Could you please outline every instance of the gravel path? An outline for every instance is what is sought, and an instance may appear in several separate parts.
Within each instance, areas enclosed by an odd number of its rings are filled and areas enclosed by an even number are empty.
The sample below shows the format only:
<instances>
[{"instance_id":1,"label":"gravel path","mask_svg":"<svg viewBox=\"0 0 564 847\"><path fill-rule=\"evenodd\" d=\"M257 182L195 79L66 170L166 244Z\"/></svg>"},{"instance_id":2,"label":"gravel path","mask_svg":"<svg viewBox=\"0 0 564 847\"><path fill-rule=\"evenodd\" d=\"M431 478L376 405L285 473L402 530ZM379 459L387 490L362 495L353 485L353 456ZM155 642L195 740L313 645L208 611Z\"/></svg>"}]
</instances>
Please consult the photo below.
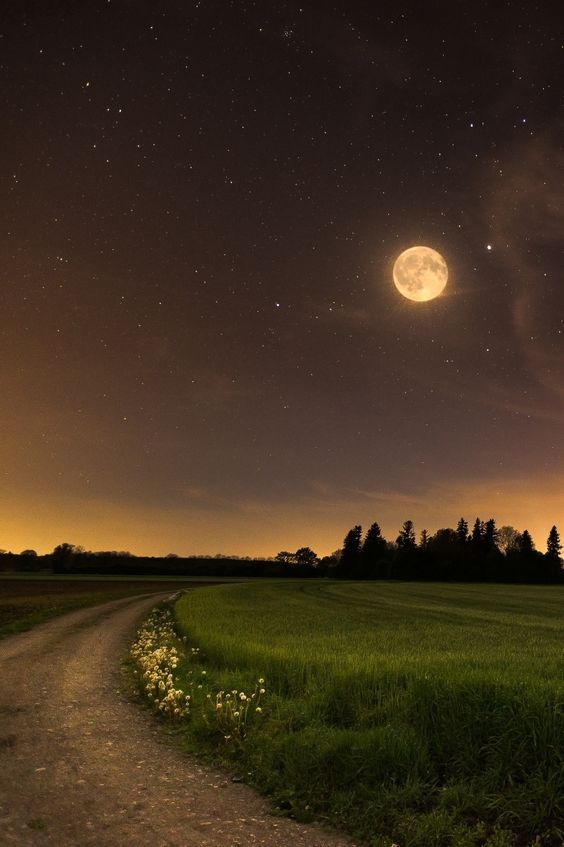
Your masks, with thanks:
<instances>
[{"instance_id":1,"label":"gravel path","mask_svg":"<svg viewBox=\"0 0 564 847\"><path fill-rule=\"evenodd\" d=\"M268 815L268 804L247 786L232 782L227 774L200 765L164 743L158 726L121 693L120 662L132 641L136 623L163 595L120 600L72 613L0 642L0 845L46 845L92 847L142 847L233 847L256 845L278 847L354 847L345 836Z\"/></svg>"}]
</instances>

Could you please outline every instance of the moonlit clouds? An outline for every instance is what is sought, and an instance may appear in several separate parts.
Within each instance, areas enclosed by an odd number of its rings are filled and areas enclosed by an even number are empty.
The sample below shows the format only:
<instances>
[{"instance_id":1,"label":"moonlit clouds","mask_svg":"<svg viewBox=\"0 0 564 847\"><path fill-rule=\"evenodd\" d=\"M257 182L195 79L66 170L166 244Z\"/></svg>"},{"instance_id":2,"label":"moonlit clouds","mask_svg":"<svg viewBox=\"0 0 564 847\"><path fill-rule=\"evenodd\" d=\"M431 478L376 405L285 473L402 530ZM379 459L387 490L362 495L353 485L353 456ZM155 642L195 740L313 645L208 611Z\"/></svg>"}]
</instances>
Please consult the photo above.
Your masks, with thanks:
<instances>
[{"instance_id":1,"label":"moonlit clouds","mask_svg":"<svg viewBox=\"0 0 564 847\"><path fill-rule=\"evenodd\" d=\"M504 181L492 198L492 217L502 249L499 256L502 272L507 280L507 291L511 304L513 325L519 344L519 351L526 361L528 371L548 393L539 410L543 414L552 413L564 419L564 382L561 365L564 354L564 314L562 310L562 286L564 282L564 269L559 265L564 227L564 187L556 175L564 170L564 154L557 140L558 129L555 125L553 132L528 139L511 150L506 156L504 166Z\"/></svg>"}]
</instances>

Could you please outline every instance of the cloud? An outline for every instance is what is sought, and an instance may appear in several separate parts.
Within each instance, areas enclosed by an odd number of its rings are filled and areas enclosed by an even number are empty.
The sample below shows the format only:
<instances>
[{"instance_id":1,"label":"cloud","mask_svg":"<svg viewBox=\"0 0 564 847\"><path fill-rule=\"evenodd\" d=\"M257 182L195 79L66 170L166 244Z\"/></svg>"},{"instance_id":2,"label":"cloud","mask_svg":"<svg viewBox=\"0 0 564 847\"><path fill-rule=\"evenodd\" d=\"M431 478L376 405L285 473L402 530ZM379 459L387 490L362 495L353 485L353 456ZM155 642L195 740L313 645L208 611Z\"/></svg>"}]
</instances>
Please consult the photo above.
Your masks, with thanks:
<instances>
[{"instance_id":1,"label":"cloud","mask_svg":"<svg viewBox=\"0 0 564 847\"><path fill-rule=\"evenodd\" d=\"M535 136L512 148L499 163L503 178L492 196L490 215L500 247L499 255L513 292L512 323L528 371L545 391L543 416L564 420L564 378L562 372L562 356L564 352L564 322L561 310L561 299L564 270L553 271L562 266L562 245L564 237L564 187L559 176L564 170L564 152L561 147L562 127L556 125L542 136Z\"/></svg>"},{"instance_id":2,"label":"cloud","mask_svg":"<svg viewBox=\"0 0 564 847\"><path fill-rule=\"evenodd\" d=\"M403 521L407 519L413 520L418 531L425 527L431 532L446 526L454 527L461 515L472 523L477 516L484 520L494 517L498 526L509 524L520 530L529 529L539 549L543 549L551 525L564 521L564 474L540 474L534 479L500 474L483 480L463 480L435 482L413 491L351 488L330 488L324 485L311 484L309 492L296 507L296 512L307 516L312 527L324 526L326 545L332 533L337 544L351 526L360 522L365 531L374 520L378 522L388 540L394 540Z\"/></svg>"}]
</instances>

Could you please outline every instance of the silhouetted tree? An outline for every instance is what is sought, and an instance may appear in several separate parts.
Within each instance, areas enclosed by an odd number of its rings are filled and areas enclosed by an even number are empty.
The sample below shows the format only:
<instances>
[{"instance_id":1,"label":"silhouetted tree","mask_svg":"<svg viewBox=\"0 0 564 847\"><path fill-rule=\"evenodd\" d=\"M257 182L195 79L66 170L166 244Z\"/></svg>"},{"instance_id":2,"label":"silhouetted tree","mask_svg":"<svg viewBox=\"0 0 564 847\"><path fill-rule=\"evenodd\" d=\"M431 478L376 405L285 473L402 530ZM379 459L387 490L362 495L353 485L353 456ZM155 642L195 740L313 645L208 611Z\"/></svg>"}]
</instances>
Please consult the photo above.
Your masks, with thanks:
<instances>
[{"instance_id":1,"label":"silhouetted tree","mask_svg":"<svg viewBox=\"0 0 564 847\"><path fill-rule=\"evenodd\" d=\"M498 548L503 554L507 554L511 550L517 549L517 541L520 536L517 530L513 527L509 525L504 525L497 530L497 544Z\"/></svg>"},{"instance_id":2,"label":"silhouetted tree","mask_svg":"<svg viewBox=\"0 0 564 847\"><path fill-rule=\"evenodd\" d=\"M487 578L487 574L488 570L484 555L485 549L485 537L486 527L483 521L477 516L472 529L467 547L467 554L465 560L465 579L480 581Z\"/></svg>"},{"instance_id":3,"label":"silhouetted tree","mask_svg":"<svg viewBox=\"0 0 564 847\"><path fill-rule=\"evenodd\" d=\"M323 576L329 576L331 577L336 575L336 570L342 554L342 550L339 549L328 555L322 558L318 568L319 574Z\"/></svg>"},{"instance_id":4,"label":"silhouetted tree","mask_svg":"<svg viewBox=\"0 0 564 847\"><path fill-rule=\"evenodd\" d=\"M417 552L415 532L412 520L407 520L403 524L399 534L396 540L396 550L391 567L391 576L400 579L406 579L421 578L422 574L420 570L417 566Z\"/></svg>"},{"instance_id":5,"label":"silhouetted tree","mask_svg":"<svg viewBox=\"0 0 564 847\"><path fill-rule=\"evenodd\" d=\"M483 547L486 552L491 552L496 548L497 532L494 519L490 518L484 525L483 538Z\"/></svg>"},{"instance_id":6,"label":"silhouetted tree","mask_svg":"<svg viewBox=\"0 0 564 847\"><path fill-rule=\"evenodd\" d=\"M525 529L522 533L518 533L514 543L508 549L505 555L503 573L503 577L506 581L519 582L536 582L545 580L546 563L544 556L534 549L534 544L529 532Z\"/></svg>"},{"instance_id":7,"label":"silhouetted tree","mask_svg":"<svg viewBox=\"0 0 564 847\"><path fill-rule=\"evenodd\" d=\"M386 565L387 544L381 533L380 527L378 523L374 522L370 527L366 534L360 554L360 565L359 576L362 578L369 578L373 579L385 576L384 570L387 570Z\"/></svg>"},{"instance_id":8,"label":"silhouetted tree","mask_svg":"<svg viewBox=\"0 0 564 847\"><path fill-rule=\"evenodd\" d=\"M25 549L20 553L17 565L18 570L27 571L36 571L40 569L41 565L37 552L32 549Z\"/></svg>"},{"instance_id":9,"label":"silhouetted tree","mask_svg":"<svg viewBox=\"0 0 564 847\"><path fill-rule=\"evenodd\" d=\"M429 548L437 552L447 552L452 555L458 548L458 536L456 531L451 528L441 528L433 535L429 541Z\"/></svg>"},{"instance_id":10,"label":"silhouetted tree","mask_svg":"<svg viewBox=\"0 0 564 847\"><path fill-rule=\"evenodd\" d=\"M458 577L457 561L462 554L460 548L460 544L457 532L451 528L441 528L435 532L428 542L427 548L431 558L427 565L428 577L434 579L452 579Z\"/></svg>"},{"instance_id":11,"label":"silhouetted tree","mask_svg":"<svg viewBox=\"0 0 564 847\"><path fill-rule=\"evenodd\" d=\"M494 518L491 518L485 522L482 541L483 551L478 564L478 570L476 575L478 579L486 579L505 581L509 578L507 572L507 564L497 545L497 531Z\"/></svg>"},{"instance_id":12,"label":"silhouetted tree","mask_svg":"<svg viewBox=\"0 0 564 847\"><path fill-rule=\"evenodd\" d=\"M319 560L316 553L310 547L302 547L297 550L294 555L294 560L297 566L314 567L318 564Z\"/></svg>"},{"instance_id":13,"label":"silhouetted tree","mask_svg":"<svg viewBox=\"0 0 564 847\"><path fill-rule=\"evenodd\" d=\"M292 564L294 561L294 554L287 551L281 551L275 555L275 561L279 562L283 564Z\"/></svg>"},{"instance_id":14,"label":"silhouetted tree","mask_svg":"<svg viewBox=\"0 0 564 847\"><path fill-rule=\"evenodd\" d=\"M561 564L560 553L562 549L562 545L560 541L560 537L558 532L556 526L552 526L547 541L547 550L545 558L545 578L549 581L555 581L561 578Z\"/></svg>"},{"instance_id":15,"label":"silhouetted tree","mask_svg":"<svg viewBox=\"0 0 564 847\"><path fill-rule=\"evenodd\" d=\"M484 525L482 521L477 517L474 523L470 539L470 543L475 550L480 550L482 547L482 543L484 532Z\"/></svg>"},{"instance_id":16,"label":"silhouetted tree","mask_svg":"<svg viewBox=\"0 0 564 847\"><path fill-rule=\"evenodd\" d=\"M521 534L518 534L512 547L512 549L516 549L521 555L528 555L534 551L534 543L530 534L526 528Z\"/></svg>"},{"instance_id":17,"label":"silhouetted tree","mask_svg":"<svg viewBox=\"0 0 564 847\"><path fill-rule=\"evenodd\" d=\"M424 528L420 534L419 545L415 551L408 555L414 560L412 564L412 573L420 579L431 579L435 578L435 564L434 557L430 549L430 537L427 529Z\"/></svg>"},{"instance_id":18,"label":"silhouetted tree","mask_svg":"<svg viewBox=\"0 0 564 847\"><path fill-rule=\"evenodd\" d=\"M562 545L560 541L560 537L558 532L556 526L552 526L547 541L547 556L560 561L560 553L562 549Z\"/></svg>"},{"instance_id":19,"label":"silhouetted tree","mask_svg":"<svg viewBox=\"0 0 564 847\"><path fill-rule=\"evenodd\" d=\"M456 532L458 542L461 547L465 546L468 540L468 523L462 516L457 523Z\"/></svg>"},{"instance_id":20,"label":"silhouetted tree","mask_svg":"<svg viewBox=\"0 0 564 847\"><path fill-rule=\"evenodd\" d=\"M362 527L356 524L346 535L343 544L343 549L341 557L336 569L335 575L340 578L351 578L358 570L360 555Z\"/></svg>"},{"instance_id":21,"label":"silhouetted tree","mask_svg":"<svg viewBox=\"0 0 564 847\"><path fill-rule=\"evenodd\" d=\"M56 546L51 554L53 573L66 573L72 571L74 568L76 556L78 554L84 553L84 548L80 546L76 546L66 542Z\"/></svg>"},{"instance_id":22,"label":"silhouetted tree","mask_svg":"<svg viewBox=\"0 0 564 847\"><path fill-rule=\"evenodd\" d=\"M416 540L413 522L410 520L406 520L403 524L399 534L396 540L396 543L399 550L404 551L416 549Z\"/></svg>"}]
</instances>

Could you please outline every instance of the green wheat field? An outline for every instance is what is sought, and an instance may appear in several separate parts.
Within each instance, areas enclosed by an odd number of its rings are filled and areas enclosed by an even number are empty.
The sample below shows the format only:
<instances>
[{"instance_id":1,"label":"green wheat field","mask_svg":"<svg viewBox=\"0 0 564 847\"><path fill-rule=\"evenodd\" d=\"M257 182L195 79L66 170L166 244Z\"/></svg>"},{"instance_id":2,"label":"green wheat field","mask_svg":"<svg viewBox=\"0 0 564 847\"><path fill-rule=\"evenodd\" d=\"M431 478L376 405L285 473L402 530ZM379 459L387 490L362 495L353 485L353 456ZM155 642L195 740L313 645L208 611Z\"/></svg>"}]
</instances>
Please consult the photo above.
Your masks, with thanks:
<instances>
[{"instance_id":1,"label":"green wheat field","mask_svg":"<svg viewBox=\"0 0 564 847\"><path fill-rule=\"evenodd\" d=\"M295 581L204 588L182 596L174 606L178 632L201 651L198 660L215 689L251 688L262 677L267 691L262 712L250 721L245 742L220 754L271 797L278 809L302 819L332 822L376 847L449 847L561 845L564 841L564 591L557 586L457 585L393 583L339 583ZM195 715L186 732L187 749L205 749L205 721Z\"/></svg>"}]
</instances>

